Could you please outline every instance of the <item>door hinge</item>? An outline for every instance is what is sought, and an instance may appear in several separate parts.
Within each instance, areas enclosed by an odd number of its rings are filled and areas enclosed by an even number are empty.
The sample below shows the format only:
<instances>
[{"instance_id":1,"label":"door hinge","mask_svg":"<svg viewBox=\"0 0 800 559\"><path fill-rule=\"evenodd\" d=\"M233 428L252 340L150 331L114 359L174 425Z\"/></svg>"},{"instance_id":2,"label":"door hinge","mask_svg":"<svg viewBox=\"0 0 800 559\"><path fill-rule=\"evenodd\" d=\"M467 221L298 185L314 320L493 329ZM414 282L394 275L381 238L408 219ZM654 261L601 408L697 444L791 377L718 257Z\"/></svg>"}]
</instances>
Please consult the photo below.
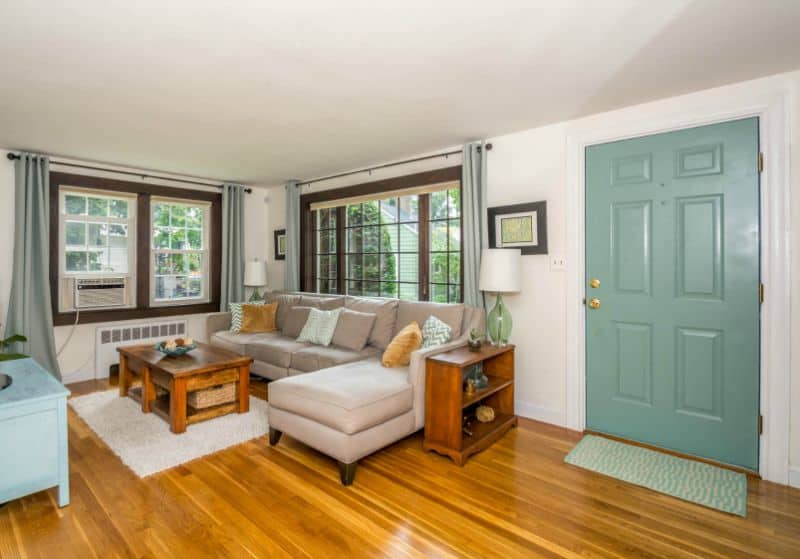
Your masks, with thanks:
<instances>
[{"instance_id":1,"label":"door hinge","mask_svg":"<svg viewBox=\"0 0 800 559\"><path fill-rule=\"evenodd\" d=\"M763 304L765 299L765 288L763 283L759 283L759 300L760 304Z\"/></svg>"},{"instance_id":2,"label":"door hinge","mask_svg":"<svg viewBox=\"0 0 800 559\"><path fill-rule=\"evenodd\" d=\"M764 156L763 152L759 152L758 159L758 169L759 173L762 173L764 169Z\"/></svg>"},{"instance_id":3,"label":"door hinge","mask_svg":"<svg viewBox=\"0 0 800 559\"><path fill-rule=\"evenodd\" d=\"M759 415L758 420L758 431L759 435L763 434L763 415Z\"/></svg>"},{"instance_id":4,"label":"door hinge","mask_svg":"<svg viewBox=\"0 0 800 559\"><path fill-rule=\"evenodd\" d=\"M585 307L587 301L585 297L582 299L582 303Z\"/></svg>"}]
</instances>

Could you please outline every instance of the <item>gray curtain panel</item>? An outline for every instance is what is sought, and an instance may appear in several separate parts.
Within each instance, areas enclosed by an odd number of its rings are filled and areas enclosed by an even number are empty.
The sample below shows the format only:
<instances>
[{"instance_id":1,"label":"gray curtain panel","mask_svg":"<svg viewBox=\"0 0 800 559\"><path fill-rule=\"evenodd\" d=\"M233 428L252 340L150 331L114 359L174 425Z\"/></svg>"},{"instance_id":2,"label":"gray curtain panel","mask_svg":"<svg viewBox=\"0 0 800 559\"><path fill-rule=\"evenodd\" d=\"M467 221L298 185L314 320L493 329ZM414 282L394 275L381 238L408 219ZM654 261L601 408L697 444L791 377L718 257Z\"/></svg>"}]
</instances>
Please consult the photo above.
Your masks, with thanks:
<instances>
[{"instance_id":1,"label":"gray curtain panel","mask_svg":"<svg viewBox=\"0 0 800 559\"><path fill-rule=\"evenodd\" d=\"M299 181L292 181L286 183L286 249L285 268L284 289L287 291L300 291L300 202L301 188L298 184Z\"/></svg>"},{"instance_id":2,"label":"gray curtain panel","mask_svg":"<svg viewBox=\"0 0 800 559\"><path fill-rule=\"evenodd\" d=\"M471 306L484 307L484 297L479 288L479 281L481 249L487 247L488 242L487 213L487 151L484 146L484 141L468 143L463 146L462 157L462 191L464 282L464 303Z\"/></svg>"},{"instance_id":3,"label":"gray curtain panel","mask_svg":"<svg viewBox=\"0 0 800 559\"><path fill-rule=\"evenodd\" d=\"M222 192L222 258L220 302L220 311L228 312L229 303L243 301L244 297L244 217L243 212L245 192L243 186L234 184L224 184Z\"/></svg>"},{"instance_id":4,"label":"gray curtain panel","mask_svg":"<svg viewBox=\"0 0 800 559\"><path fill-rule=\"evenodd\" d=\"M49 275L49 159L44 156L22 153L15 163L15 213L14 246L11 293L6 322L5 335L23 334L29 341L14 350L29 355L56 378L61 378L54 340Z\"/></svg>"}]
</instances>

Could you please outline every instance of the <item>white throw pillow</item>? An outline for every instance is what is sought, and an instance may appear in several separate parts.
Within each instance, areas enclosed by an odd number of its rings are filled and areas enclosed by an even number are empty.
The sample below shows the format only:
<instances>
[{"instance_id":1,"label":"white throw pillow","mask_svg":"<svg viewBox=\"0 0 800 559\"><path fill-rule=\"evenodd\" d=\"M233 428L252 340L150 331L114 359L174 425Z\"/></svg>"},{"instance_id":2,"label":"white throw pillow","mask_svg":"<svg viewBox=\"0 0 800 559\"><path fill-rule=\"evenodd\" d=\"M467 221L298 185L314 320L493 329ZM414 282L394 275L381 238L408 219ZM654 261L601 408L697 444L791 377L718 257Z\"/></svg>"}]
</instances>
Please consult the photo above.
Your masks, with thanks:
<instances>
[{"instance_id":1,"label":"white throw pillow","mask_svg":"<svg viewBox=\"0 0 800 559\"><path fill-rule=\"evenodd\" d=\"M325 311L315 308L311 308L306 323L297 339L298 342L306 342L323 346L327 346L331 343L342 308Z\"/></svg>"},{"instance_id":2,"label":"white throw pillow","mask_svg":"<svg viewBox=\"0 0 800 559\"><path fill-rule=\"evenodd\" d=\"M452 329L445 323L436 317L431 315L425 322L422 328L422 337L423 335L422 349L432 347L444 344L450 341L452 336Z\"/></svg>"}]
</instances>

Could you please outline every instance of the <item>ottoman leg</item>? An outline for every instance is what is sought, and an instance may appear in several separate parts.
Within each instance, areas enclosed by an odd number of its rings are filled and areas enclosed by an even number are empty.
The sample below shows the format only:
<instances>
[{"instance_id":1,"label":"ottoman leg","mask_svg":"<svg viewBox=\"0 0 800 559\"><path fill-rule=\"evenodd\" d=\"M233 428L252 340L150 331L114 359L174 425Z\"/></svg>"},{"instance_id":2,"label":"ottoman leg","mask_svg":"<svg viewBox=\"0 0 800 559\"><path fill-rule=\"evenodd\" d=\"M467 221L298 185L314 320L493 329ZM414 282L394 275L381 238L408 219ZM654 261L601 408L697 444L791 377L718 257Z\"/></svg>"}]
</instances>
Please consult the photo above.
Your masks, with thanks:
<instances>
[{"instance_id":1,"label":"ottoman leg","mask_svg":"<svg viewBox=\"0 0 800 559\"><path fill-rule=\"evenodd\" d=\"M271 427L269 429L269 442L270 446L277 445L281 437L282 432Z\"/></svg>"},{"instance_id":2,"label":"ottoman leg","mask_svg":"<svg viewBox=\"0 0 800 559\"><path fill-rule=\"evenodd\" d=\"M352 484L354 480L356 471L357 462L353 462L348 464L342 462L338 462L338 466L340 475L341 482L344 486L348 486Z\"/></svg>"}]
</instances>

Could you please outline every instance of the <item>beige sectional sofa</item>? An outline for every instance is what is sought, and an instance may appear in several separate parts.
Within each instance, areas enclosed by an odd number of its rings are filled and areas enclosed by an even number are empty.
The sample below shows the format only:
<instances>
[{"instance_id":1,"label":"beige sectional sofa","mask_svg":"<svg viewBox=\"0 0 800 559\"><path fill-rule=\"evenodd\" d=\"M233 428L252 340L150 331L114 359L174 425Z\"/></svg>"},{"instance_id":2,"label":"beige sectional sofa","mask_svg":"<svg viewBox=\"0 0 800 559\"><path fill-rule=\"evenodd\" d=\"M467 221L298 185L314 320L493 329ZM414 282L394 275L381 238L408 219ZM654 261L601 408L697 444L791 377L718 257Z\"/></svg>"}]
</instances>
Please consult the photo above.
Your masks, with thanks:
<instances>
[{"instance_id":1,"label":"beige sectional sofa","mask_svg":"<svg viewBox=\"0 0 800 559\"><path fill-rule=\"evenodd\" d=\"M279 331L262 334L230 333L231 313L214 313L207 318L207 337L209 343L253 357L252 373L274 380L269 387L270 444L277 444L283 432L338 460L342 483L348 485L353 482L357 460L424 427L425 407L425 357L464 345L472 327L483 332L485 316L483 309L465 306L375 298L302 294L272 293L267 296L268 302L279 301L276 323ZM415 351L408 366L385 368L380 361L382 353L399 330L415 320L421 326L432 314L450 326L453 338L447 344ZM295 341L310 307L326 310L343 307L332 344L326 347ZM370 327L364 331L364 315L375 315ZM359 349L360 341L366 341L366 345Z\"/></svg>"}]
</instances>

